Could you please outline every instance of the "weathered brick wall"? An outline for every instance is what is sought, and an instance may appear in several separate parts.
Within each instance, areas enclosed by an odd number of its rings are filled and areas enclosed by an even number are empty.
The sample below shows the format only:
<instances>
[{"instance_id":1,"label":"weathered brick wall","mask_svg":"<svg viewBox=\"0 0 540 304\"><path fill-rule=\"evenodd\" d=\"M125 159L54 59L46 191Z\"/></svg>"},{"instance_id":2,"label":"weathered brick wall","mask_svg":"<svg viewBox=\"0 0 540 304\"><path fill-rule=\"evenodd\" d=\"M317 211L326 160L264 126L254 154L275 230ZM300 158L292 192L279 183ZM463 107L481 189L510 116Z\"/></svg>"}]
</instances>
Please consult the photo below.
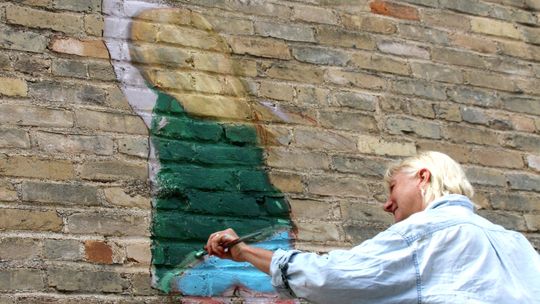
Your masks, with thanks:
<instances>
[{"instance_id":1,"label":"weathered brick wall","mask_svg":"<svg viewBox=\"0 0 540 304\"><path fill-rule=\"evenodd\" d=\"M508 228L521 231L540 249L540 2L536 0L460 0L358 1L328 0L278 1L169 1L156 10L153 1L103 0L10 0L0 3L0 303L162 303L174 300L151 287L151 271L158 280L160 268L174 266L188 243L196 249L209 229L240 220L249 225L275 214L271 206L289 202L292 211L284 217L297 225L295 248L321 251L352 246L390 225L393 220L380 209L386 194L380 179L390 161L425 150L438 150L449 154L463 164L477 191L475 199L482 215ZM181 107L138 107L151 98L149 89ZM239 301L238 294L250 302L257 302L257 293L214 294L216 301ZM160 220L186 211L190 221ZM182 179L160 178L159 172L177 174ZM244 205L230 206L235 197L243 197ZM222 204L220 208L207 208L202 201ZM177 203L202 202L193 208ZM161 126L155 117L169 119ZM183 298L188 302L199 302L198 298ZM174 148L166 151L164 143Z\"/></svg>"}]
</instances>

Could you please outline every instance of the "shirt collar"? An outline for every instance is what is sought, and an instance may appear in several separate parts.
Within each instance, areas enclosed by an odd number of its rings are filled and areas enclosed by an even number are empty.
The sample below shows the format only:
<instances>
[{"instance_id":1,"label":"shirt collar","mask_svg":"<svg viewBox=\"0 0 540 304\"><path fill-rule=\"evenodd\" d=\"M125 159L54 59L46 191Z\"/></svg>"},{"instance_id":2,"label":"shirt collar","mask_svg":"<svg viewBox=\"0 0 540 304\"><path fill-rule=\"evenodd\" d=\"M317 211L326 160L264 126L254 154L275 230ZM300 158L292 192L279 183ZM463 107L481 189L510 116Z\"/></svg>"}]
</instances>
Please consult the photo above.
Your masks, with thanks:
<instances>
[{"instance_id":1,"label":"shirt collar","mask_svg":"<svg viewBox=\"0 0 540 304\"><path fill-rule=\"evenodd\" d=\"M434 209L445 206L462 206L467 208L474 212L474 206L473 204L468 197L458 194L449 194L436 199L429 203L425 210Z\"/></svg>"}]
</instances>

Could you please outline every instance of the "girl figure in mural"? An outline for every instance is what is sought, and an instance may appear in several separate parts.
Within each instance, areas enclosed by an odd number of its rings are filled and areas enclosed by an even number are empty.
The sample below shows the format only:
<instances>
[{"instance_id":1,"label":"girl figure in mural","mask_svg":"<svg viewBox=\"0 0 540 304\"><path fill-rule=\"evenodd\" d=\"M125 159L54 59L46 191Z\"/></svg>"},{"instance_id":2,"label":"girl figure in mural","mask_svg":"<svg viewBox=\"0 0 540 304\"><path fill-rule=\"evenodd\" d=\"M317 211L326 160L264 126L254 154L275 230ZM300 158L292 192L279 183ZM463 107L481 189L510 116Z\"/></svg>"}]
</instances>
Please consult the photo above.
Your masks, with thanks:
<instances>
[{"instance_id":1,"label":"girl figure in mural","mask_svg":"<svg viewBox=\"0 0 540 304\"><path fill-rule=\"evenodd\" d=\"M208 239L206 248L211 255L236 261L246 261L270 275L274 286L282 296L303 298L318 303L540 303L540 256L522 234L504 229L475 214L473 204L469 198L473 196L473 190L460 165L448 156L438 152L426 152L397 163L386 170L385 181L390 193L383 209L393 214L396 223L385 231L349 250L337 250L321 255L293 250L272 252L240 243L225 251L226 244L239 238L232 229L215 232Z\"/></svg>"}]
</instances>

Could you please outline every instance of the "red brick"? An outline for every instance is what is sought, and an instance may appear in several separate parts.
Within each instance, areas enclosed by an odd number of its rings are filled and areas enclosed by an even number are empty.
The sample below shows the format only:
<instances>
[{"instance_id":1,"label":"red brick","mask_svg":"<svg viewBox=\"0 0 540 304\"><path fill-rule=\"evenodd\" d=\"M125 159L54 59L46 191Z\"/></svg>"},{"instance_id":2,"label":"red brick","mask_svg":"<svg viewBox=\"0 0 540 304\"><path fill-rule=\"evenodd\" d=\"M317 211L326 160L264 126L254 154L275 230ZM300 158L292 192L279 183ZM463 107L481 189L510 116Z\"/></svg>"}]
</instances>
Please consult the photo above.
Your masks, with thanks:
<instances>
[{"instance_id":1,"label":"red brick","mask_svg":"<svg viewBox=\"0 0 540 304\"><path fill-rule=\"evenodd\" d=\"M112 249L109 245L104 242L100 241L86 241L85 244L86 259L91 262L97 263L108 264L112 264L113 260L113 253Z\"/></svg>"},{"instance_id":2,"label":"red brick","mask_svg":"<svg viewBox=\"0 0 540 304\"><path fill-rule=\"evenodd\" d=\"M408 6L397 4L392 2L376 0L370 3L370 8L373 13L378 14L389 16L401 19L412 20L419 20L419 13L415 8Z\"/></svg>"},{"instance_id":3,"label":"red brick","mask_svg":"<svg viewBox=\"0 0 540 304\"><path fill-rule=\"evenodd\" d=\"M56 36L52 38L50 43L49 48L54 51L60 53L71 54L86 57L104 58L107 59L109 58L109 54L107 49L103 41L98 39L81 40L70 37Z\"/></svg>"}]
</instances>

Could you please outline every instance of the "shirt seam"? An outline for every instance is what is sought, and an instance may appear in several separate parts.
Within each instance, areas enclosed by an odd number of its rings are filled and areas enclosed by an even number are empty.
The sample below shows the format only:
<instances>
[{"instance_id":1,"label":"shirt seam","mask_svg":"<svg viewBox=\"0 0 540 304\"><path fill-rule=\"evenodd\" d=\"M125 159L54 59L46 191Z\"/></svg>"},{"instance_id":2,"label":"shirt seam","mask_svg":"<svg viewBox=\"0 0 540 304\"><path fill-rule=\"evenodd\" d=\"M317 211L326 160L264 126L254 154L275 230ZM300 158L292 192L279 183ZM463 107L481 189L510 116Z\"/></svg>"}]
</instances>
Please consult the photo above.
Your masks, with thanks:
<instances>
[{"instance_id":1,"label":"shirt seam","mask_svg":"<svg viewBox=\"0 0 540 304\"><path fill-rule=\"evenodd\" d=\"M420 304L422 303L422 281L420 273L419 265L418 260L418 254L417 249L413 247L413 243L414 241L407 237L396 231L390 231L393 233L397 234L407 245L407 246L413 250L412 258L415 271L416 281L417 299L417 303Z\"/></svg>"}]
</instances>

